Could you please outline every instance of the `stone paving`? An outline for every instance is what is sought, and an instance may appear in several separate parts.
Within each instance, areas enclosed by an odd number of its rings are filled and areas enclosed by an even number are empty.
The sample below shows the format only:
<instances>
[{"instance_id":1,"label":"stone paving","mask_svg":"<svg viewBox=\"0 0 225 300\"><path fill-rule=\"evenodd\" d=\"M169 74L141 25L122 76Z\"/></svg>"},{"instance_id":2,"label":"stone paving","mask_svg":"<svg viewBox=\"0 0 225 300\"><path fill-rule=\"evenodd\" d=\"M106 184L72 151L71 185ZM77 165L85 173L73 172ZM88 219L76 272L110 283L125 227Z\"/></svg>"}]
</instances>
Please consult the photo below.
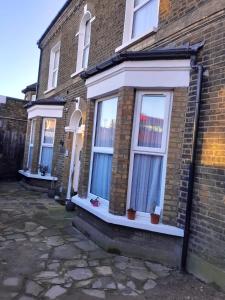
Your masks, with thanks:
<instances>
[{"instance_id":1,"label":"stone paving","mask_svg":"<svg viewBox=\"0 0 225 300\"><path fill-rule=\"evenodd\" d=\"M0 300L8 300L61 299L65 300L94 299L215 299L225 299L225 295L220 291L209 285L204 284L189 275L183 275L164 266L147 261L110 254L104 251L82 234L71 226L73 213L65 212L64 208L45 195L38 192L31 192L24 189L16 182L0 182Z\"/></svg>"}]
</instances>

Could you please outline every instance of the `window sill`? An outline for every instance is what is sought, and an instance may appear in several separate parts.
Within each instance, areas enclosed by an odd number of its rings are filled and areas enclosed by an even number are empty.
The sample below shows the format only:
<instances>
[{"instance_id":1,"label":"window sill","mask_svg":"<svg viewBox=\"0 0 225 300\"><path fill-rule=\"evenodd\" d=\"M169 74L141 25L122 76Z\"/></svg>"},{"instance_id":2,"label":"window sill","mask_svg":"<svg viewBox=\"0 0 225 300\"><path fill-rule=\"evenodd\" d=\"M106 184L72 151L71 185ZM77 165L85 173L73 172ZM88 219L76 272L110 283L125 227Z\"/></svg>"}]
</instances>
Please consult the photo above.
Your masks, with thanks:
<instances>
[{"instance_id":1,"label":"window sill","mask_svg":"<svg viewBox=\"0 0 225 300\"><path fill-rule=\"evenodd\" d=\"M157 27L153 27L152 29L151 27L151 30L142 35L137 37L138 38L134 38L124 43L120 46L115 49L115 52L119 52L119 51L123 50L128 47L131 46L140 40L141 40L147 36L152 34L156 33L158 29Z\"/></svg>"},{"instance_id":2,"label":"window sill","mask_svg":"<svg viewBox=\"0 0 225 300\"><path fill-rule=\"evenodd\" d=\"M52 181L56 181L59 179L56 177L54 177L50 175L41 176L40 174L33 174L28 171L21 170L17 171L22 175L29 178L38 179Z\"/></svg>"},{"instance_id":3,"label":"window sill","mask_svg":"<svg viewBox=\"0 0 225 300\"><path fill-rule=\"evenodd\" d=\"M83 68L79 70L70 75L71 78L73 78L80 74L80 73L84 71L84 68Z\"/></svg>"},{"instance_id":4,"label":"window sill","mask_svg":"<svg viewBox=\"0 0 225 300\"><path fill-rule=\"evenodd\" d=\"M110 213L109 214L108 207L108 203L106 203L100 200L101 205L98 207L93 207L91 203L90 202L91 197L89 197L85 199L83 199L78 196L74 196L71 200L75 204L93 214L104 221L108 223L139 229L145 230L147 231L170 235L174 236L183 237L185 232L181 229L174 226L159 224L155 225L150 223L150 216L148 220L146 217L141 216L137 216L135 220L130 220L125 216L117 216Z\"/></svg>"},{"instance_id":5,"label":"window sill","mask_svg":"<svg viewBox=\"0 0 225 300\"><path fill-rule=\"evenodd\" d=\"M52 91L55 90L56 87L54 87L49 89L45 91L44 90L44 94L47 94Z\"/></svg>"}]
</instances>

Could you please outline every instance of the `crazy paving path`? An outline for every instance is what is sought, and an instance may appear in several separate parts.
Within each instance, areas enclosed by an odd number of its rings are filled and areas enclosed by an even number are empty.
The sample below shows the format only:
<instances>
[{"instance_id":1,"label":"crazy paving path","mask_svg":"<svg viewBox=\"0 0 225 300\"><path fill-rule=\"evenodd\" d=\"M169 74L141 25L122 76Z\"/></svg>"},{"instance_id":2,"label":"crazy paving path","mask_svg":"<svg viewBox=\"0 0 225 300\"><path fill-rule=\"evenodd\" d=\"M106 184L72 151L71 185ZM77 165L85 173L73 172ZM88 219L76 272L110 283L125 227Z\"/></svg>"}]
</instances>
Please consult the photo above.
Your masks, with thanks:
<instances>
[{"instance_id":1,"label":"crazy paving path","mask_svg":"<svg viewBox=\"0 0 225 300\"><path fill-rule=\"evenodd\" d=\"M82 234L71 227L72 213L66 213L64 207L58 205L44 194L27 191L16 182L0 182L0 300L7 300L14 299L18 300L51 299L75 300L84 299L205 299L224 299L225 295L212 287L202 283L191 276L181 274L164 266L146 261L110 254L104 251Z\"/></svg>"}]
</instances>

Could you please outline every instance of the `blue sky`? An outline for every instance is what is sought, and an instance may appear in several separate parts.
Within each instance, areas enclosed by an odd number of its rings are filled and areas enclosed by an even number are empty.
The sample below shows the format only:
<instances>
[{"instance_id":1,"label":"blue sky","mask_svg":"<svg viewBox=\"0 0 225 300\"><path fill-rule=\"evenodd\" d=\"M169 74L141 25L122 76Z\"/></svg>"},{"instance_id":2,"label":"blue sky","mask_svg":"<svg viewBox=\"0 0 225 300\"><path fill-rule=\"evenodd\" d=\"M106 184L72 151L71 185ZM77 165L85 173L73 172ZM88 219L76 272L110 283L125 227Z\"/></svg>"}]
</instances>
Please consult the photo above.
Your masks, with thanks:
<instances>
[{"instance_id":1,"label":"blue sky","mask_svg":"<svg viewBox=\"0 0 225 300\"><path fill-rule=\"evenodd\" d=\"M39 50L37 46L37 42L47 27L65 2L67 0L8 0L6 1L2 0L0 4L0 95L13 96L11 97L23 98L24 96L21 92L22 89L31 84L37 81L39 58Z\"/></svg>"}]
</instances>

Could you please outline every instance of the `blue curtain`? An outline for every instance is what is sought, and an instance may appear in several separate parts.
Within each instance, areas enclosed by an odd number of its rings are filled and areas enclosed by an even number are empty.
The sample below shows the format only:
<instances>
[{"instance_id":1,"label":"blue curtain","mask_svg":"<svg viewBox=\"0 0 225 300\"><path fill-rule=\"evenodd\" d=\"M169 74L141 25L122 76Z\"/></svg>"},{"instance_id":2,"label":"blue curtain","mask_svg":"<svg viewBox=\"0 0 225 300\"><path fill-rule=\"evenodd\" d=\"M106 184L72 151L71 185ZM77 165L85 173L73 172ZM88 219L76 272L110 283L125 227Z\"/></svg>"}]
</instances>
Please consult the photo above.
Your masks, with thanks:
<instances>
[{"instance_id":1,"label":"blue curtain","mask_svg":"<svg viewBox=\"0 0 225 300\"><path fill-rule=\"evenodd\" d=\"M163 158L159 156L148 155L140 154L135 154L134 158L132 183L130 207L138 211L143 212L147 212L149 213L154 211L155 206L160 204L161 183L162 173L162 164Z\"/></svg>"},{"instance_id":2,"label":"blue curtain","mask_svg":"<svg viewBox=\"0 0 225 300\"><path fill-rule=\"evenodd\" d=\"M47 173L51 174L52 168L52 164L53 152L53 148L51 147L42 147L41 164L43 166L48 166L48 170Z\"/></svg>"},{"instance_id":3,"label":"blue curtain","mask_svg":"<svg viewBox=\"0 0 225 300\"><path fill-rule=\"evenodd\" d=\"M112 175L112 154L94 153L93 162L92 174L91 189L91 193L104 199L109 200L110 200L111 175Z\"/></svg>"}]
</instances>

